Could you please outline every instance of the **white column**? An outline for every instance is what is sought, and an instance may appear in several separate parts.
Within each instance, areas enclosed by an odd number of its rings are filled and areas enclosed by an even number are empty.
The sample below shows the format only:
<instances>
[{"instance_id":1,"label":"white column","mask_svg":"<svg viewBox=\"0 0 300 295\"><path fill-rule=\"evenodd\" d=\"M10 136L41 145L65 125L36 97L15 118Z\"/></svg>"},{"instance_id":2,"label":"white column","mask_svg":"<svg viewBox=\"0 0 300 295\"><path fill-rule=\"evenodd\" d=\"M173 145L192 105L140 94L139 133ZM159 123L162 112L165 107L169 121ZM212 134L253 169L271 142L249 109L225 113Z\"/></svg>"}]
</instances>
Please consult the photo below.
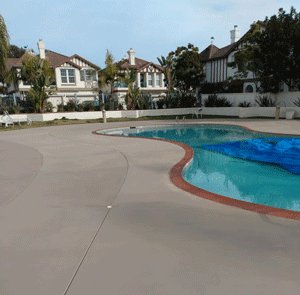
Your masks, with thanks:
<instances>
[{"instance_id":1,"label":"white column","mask_svg":"<svg viewBox=\"0 0 300 295\"><path fill-rule=\"evenodd\" d=\"M157 87L156 82L156 72L154 72L153 79L153 87Z\"/></svg>"},{"instance_id":2,"label":"white column","mask_svg":"<svg viewBox=\"0 0 300 295\"><path fill-rule=\"evenodd\" d=\"M161 73L161 86L164 87L165 87L164 83L164 79L165 77L164 73Z\"/></svg>"},{"instance_id":3,"label":"white column","mask_svg":"<svg viewBox=\"0 0 300 295\"><path fill-rule=\"evenodd\" d=\"M144 76L146 76L145 80L146 86L147 89L148 87L148 73L146 73L146 75Z\"/></svg>"},{"instance_id":4,"label":"white column","mask_svg":"<svg viewBox=\"0 0 300 295\"><path fill-rule=\"evenodd\" d=\"M140 73L137 73L137 87L141 88L139 87L141 87L140 82Z\"/></svg>"}]
</instances>

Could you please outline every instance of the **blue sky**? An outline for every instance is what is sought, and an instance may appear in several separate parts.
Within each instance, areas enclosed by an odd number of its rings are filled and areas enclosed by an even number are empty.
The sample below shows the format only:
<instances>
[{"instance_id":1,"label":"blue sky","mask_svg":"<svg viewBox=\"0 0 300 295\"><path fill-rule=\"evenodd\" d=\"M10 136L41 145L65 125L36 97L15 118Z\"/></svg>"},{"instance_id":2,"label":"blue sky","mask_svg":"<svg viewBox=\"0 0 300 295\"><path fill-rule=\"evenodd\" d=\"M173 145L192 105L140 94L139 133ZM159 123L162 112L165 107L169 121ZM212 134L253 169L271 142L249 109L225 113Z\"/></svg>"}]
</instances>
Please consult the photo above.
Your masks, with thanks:
<instances>
[{"instance_id":1,"label":"blue sky","mask_svg":"<svg viewBox=\"0 0 300 295\"><path fill-rule=\"evenodd\" d=\"M238 25L242 35L249 29L253 21L262 20L277 13L280 7L287 11L293 6L300 12L300 0L292 2L287 1L235 0L230 1L218 0L214 1L190 0L181 1L175 0L134 0L130 1L116 0L88 0L84 1L68 0L9 0L0 0L0 13L4 17L11 39L11 43L21 47L27 46L38 53L37 44L39 38L43 40L47 49L69 56L75 53L104 68L106 49L111 51L117 61L123 58L130 48L134 48L137 57L157 63L157 57L164 56L179 46L183 46L191 43L198 47L200 51L206 48L211 42L211 37L215 37L214 44L220 48L230 44L230 32L234 25Z\"/></svg>"}]
</instances>

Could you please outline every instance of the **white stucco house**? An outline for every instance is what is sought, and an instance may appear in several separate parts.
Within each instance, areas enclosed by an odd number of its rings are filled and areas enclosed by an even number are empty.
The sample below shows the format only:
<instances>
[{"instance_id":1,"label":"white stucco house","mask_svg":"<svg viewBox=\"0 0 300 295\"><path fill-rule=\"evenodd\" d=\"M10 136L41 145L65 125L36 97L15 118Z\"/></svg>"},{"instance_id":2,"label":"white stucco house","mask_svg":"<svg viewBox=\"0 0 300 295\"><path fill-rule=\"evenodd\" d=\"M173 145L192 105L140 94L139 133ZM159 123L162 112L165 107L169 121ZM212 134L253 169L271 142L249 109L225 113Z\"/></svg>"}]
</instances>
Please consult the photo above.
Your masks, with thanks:
<instances>
[{"instance_id":1,"label":"white stucco house","mask_svg":"<svg viewBox=\"0 0 300 295\"><path fill-rule=\"evenodd\" d=\"M152 62L147 61L136 57L135 54L136 53L132 48L127 52L129 56L125 56L121 61L117 62L125 72L127 70L135 69L137 73L136 80L133 85L138 87L145 93L151 94L153 98L164 96L167 89L165 85L164 76L164 71L163 67ZM128 91L128 87L122 82L116 82L114 85L114 94L117 95L119 103L124 104L124 100L125 96ZM111 88L107 87L103 87L103 92L109 92Z\"/></svg>"},{"instance_id":2,"label":"white stucco house","mask_svg":"<svg viewBox=\"0 0 300 295\"><path fill-rule=\"evenodd\" d=\"M100 68L96 65L76 54L75 54L70 57L45 49L45 45L41 38L37 44L40 58L49 60L50 64L54 71L55 75L55 81L57 92L48 99L52 103L54 107L62 102L65 104L68 100L76 98L78 103L88 100L93 100L98 99L98 74L97 72ZM8 89L9 93L14 93L22 99L26 93L30 89L30 85L20 81L16 89L12 84ZM8 58L6 65L7 71L13 67L17 69L21 69L23 59L25 58L25 54L19 58ZM35 54L32 50L30 54Z\"/></svg>"},{"instance_id":3,"label":"white stucco house","mask_svg":"<svg viewBox=\"0 0 300 295\"><path fill-rule=\"evenodd\" d=\"M234 26L234 29L230 31L231 44L228 45L222 48L219 48L212 44L207 47L206 49L201 52L202 57L202 61L204 64L204 73L206 77L206 83L220 83L228 81L228 79L236 74L237 70L236 68L228 67L227 62L234 62L234 55L241 49L244 44L244 38L253 31L252 26L240 39L240 31L238 26ZM243 93L256 93L256 83L257 79L252 72L248 72L247 77L243 78ZM265 23L258 21L257 23L263 31L265 27Z\"/></svg>"}]
</instances>

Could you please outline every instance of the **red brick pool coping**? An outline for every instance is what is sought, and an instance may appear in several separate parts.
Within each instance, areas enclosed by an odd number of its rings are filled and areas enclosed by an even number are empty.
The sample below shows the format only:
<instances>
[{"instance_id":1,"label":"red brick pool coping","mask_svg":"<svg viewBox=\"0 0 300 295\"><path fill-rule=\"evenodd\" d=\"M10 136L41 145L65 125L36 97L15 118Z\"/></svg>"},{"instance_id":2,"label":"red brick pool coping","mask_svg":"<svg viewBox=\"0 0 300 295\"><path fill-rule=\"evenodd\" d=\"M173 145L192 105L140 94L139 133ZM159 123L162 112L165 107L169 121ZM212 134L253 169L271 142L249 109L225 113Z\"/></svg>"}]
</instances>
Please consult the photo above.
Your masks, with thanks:
<instances>
[{"instance_id":1,"label":"red brick pool coping","mask_svg":"<svg viewBox=\"0 0 300 295\"><path fill-rule=\"evenodd\" d=\"M178 142L170 140L158 138L138 137L139 138L162 141L171 143L177 145L181 147L185 150L185 156L176 164L172 168L169 173L170 174L170 178L174 185L181 189L199 197L216 202L238 208L262 214L270 215L289 219L300 220L300 212L278 208L257 204L230 198L210 192L194 186L186 181L183 177L182 172L184 168L193 158L194 153L193 149L189 146L185 144ZM100 134L96 131L101 131L107 129L113 129L130 128L126 125L125 127L109 128L100 129L91 133L99 135L119 137L126 138L132 138L127 136L108 134ZM227 125L230 126L239 126L247 130L254 132L267 133L271 134L284 135L288 135L295 136L295 134L284 134L278 133L264 132L253 130L247 127L239 125ZM219 124L208 123L210 124L196 124L199 125L221 125ZM163 125L154 125L157 126L168 126L174 124L165 124ZM140 127L139 125L134 127Z\"/></svg>"}]
</instances>

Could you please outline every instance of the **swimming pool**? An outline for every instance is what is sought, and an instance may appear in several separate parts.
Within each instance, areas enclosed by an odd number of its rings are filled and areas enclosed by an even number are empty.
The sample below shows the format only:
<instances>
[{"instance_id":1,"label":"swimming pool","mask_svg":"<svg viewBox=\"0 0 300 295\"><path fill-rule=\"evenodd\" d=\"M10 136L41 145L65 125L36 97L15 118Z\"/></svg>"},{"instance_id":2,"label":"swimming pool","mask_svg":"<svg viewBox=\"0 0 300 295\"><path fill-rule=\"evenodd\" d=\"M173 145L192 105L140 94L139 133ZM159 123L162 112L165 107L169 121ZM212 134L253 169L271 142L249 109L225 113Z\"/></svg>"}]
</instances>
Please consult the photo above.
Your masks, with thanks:
<instances>
[{"instance_id":1,"label":"swimming pool","mask_svg":"<svg viewBox=\"0 0 300 295\"><path fill-rule=\"evenodd\" d=\"M262 139L266 142L271 138L273 143L275 138L300 138L295 136L278 135L255 132L237 126L219 125L170 125L166 126L127 128L103 131L103 133L110 134L127 136L157 138L175 141L183 143L193 148L194 152L193 160L183 169L183 176L186 181L195 186L212 193L242 201L289 210L300 211L300 195L299 191L300 175L293 173L280 165L272 164L241 158L204 148L208 146L217 146L229 143L240 142L246 142L249 140L257 140Z\"/></svg>"}]
</instances>

